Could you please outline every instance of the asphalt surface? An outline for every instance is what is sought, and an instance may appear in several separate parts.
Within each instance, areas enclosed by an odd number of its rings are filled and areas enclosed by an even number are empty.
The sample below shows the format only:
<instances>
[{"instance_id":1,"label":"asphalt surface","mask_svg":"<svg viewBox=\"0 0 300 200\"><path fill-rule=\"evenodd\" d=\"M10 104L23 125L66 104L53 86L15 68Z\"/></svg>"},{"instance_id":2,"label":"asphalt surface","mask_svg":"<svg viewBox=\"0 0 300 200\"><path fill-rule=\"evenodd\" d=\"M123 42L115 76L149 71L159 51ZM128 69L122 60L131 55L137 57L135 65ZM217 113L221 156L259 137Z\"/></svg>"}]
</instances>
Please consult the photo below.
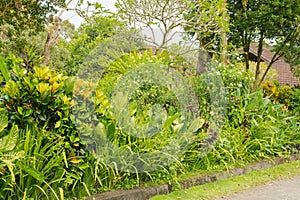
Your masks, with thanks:
<instances>
[{"instance_id":1,"label":"asphalt surface","mask_svg":"<svg viewBox=\"0 0 300 200\"><path fill-rule=\"evenodd\" d=\"M233 200L300 200L300 176L296 176L296 177L288 179L281 180L277 180L263 185L256 186L252 188L250 188L242 192L237 193L229 197L224 197L220 199Z\"/></svg>"}]
</instances>

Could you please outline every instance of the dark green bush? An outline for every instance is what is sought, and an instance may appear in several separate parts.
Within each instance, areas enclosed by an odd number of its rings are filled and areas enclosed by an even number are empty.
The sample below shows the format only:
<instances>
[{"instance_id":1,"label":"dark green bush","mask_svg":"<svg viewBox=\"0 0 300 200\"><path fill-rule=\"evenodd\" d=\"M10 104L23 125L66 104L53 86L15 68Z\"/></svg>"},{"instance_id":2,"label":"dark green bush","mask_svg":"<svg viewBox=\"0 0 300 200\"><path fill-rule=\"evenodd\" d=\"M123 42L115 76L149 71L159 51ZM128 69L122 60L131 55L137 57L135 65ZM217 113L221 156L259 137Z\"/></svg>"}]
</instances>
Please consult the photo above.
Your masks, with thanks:
<instances>
[{"instance_id":1,"label":"dark green bush","mask_svg":"<svg viewBox=\"0 0 300 200\"><path fill-rule=\"evenodd\" d=\"M293 89L293 92L291 96L290 97L289 108L293 111L294 115L299 116L300 116L300 88L298 87L297 87Z\"/></svg>"}]
</instances>

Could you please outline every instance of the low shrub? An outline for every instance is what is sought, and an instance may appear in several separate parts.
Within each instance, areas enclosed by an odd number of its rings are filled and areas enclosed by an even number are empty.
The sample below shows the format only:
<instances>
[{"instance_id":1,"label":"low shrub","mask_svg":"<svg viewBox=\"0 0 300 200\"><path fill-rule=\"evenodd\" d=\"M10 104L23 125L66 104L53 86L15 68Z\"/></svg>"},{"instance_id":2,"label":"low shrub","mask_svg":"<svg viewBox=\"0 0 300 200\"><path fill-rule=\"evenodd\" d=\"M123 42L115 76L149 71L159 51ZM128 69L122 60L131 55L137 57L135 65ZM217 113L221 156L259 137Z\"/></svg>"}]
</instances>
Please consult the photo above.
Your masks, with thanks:
<instances>
[{"instance_id":1,"label":"low shrub","mask_svg":"<svg viewBox=\"0 0 300 200\"><path fill-rule=\"evenodd\" d=\"M6 191L5 196L25 197L39 199L44 195L56 198L61 195L69 196L77 190L82 192L83 197L89 191L82 181L84 179L85 169L90 165L86 162L87 156L84 152L85 147L82 143L72 119L71 113L73 104L72 99L73 82L72 78L64 76L46 67L34 67L34 71L29 71L22 67L22 61L19 59L12 59L11 57L5 60L5 67L10 71L10 76L2 90L0 101L1 109L5 108L5 112L7 117L7 123L3 117L1 125L6 124L1 139L3 142L7 136L11 138L7 131L17 126L18 131L18 135L17 145L4 155L16 154L21 156L18 159L10 158L9 162L11 166L8 165L4 168L6 172L11 171L10 175L6 173L2 175L3 181L8 182L7 177L12 178L12 182L2 188ZM1 157L2 162L6 163L5 157ZM51 185L57 183L56 187ZM7 149L0 153L5 153Z\"/></svg>"},{"instance_id":2,"label":"low shrub","mask_svg":"<svg viewBox=\"0 0 300 200\"><path fill-rule=\"evenodd\" d=\"M295 87L293 90L293 92L291 96L290 97L289 108L293 111L294 115L299 116L300 114L300 89L299 87Z\"/></svg>"},{"instance_id":3,"label":"low shrub","mask_svg":"<svg viewBox=\"0 0 300 200\"><path fill-rule=\"evenodd\" d=\"M293 93L293 91L292 87L287 85L285 86L279 86L279 84L275 82L267 81L265 83L261 85L262 90L263 88L264 95L268 97L273 101L276 103L284 104L287 108L288 107L290 103L290 99Z\"/></svg>"}]
</instances>

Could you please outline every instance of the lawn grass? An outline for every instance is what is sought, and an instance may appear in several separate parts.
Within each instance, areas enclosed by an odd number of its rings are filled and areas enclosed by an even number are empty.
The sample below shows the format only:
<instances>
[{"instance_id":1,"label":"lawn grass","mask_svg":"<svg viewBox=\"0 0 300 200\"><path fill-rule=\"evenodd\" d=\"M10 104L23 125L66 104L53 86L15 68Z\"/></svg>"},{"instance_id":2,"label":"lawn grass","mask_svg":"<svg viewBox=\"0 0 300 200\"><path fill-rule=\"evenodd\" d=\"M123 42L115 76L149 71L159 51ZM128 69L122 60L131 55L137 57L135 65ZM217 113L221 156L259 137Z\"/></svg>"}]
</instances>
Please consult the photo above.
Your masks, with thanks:
<instances>
[{"instance_id":1,"label":"lawn grass","mask_svg":"<svg viewBox=\"0 0 300 200\"><path fill-rule=\"evenodd\" d=\"M295 176L300 175L300 161L294 161L294 162L282 164L274 167L259 171L253 171L248 174L214 182L195 187L185 190L181 190L175 191L167 195L161 195L151 198L151 200L166 200L183 199L189 200L212 199L217 199L223 196L227 196L231 194L245 190L251 187L269 182L278 179L289 178Z\"/></svg>"}]
</instances>

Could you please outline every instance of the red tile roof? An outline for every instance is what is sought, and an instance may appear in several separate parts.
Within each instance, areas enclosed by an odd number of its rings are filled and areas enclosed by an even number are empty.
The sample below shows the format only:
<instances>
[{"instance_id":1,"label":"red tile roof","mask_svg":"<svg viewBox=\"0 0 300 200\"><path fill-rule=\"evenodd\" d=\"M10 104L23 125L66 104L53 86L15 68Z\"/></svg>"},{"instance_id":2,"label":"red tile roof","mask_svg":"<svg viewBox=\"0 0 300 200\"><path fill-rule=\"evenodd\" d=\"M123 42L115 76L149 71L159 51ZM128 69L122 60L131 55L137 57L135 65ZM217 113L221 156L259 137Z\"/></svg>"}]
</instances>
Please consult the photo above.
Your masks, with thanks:
<instances>
[{"instance_id":1,"label":"red tile roof","mask_svg":"<svg viewBox=\"0 0 300 200\"><path fill-rule=\"evenodd\" d=\"M299 78L295 77L292 72L289 64L285 62L283 58L279 58L272 66L272 68L277 70L278 71L278 75L277 79L280 85L292 85L290 86L300 85L300 83ZM271 52L272 46L265 46L264 48L263 46L262 59L266 64L269 64L272 59L274 52ZM256 56L257 56L257 44L251 44L250 47L250 53Z\"/></svg>"}]
</instances>

